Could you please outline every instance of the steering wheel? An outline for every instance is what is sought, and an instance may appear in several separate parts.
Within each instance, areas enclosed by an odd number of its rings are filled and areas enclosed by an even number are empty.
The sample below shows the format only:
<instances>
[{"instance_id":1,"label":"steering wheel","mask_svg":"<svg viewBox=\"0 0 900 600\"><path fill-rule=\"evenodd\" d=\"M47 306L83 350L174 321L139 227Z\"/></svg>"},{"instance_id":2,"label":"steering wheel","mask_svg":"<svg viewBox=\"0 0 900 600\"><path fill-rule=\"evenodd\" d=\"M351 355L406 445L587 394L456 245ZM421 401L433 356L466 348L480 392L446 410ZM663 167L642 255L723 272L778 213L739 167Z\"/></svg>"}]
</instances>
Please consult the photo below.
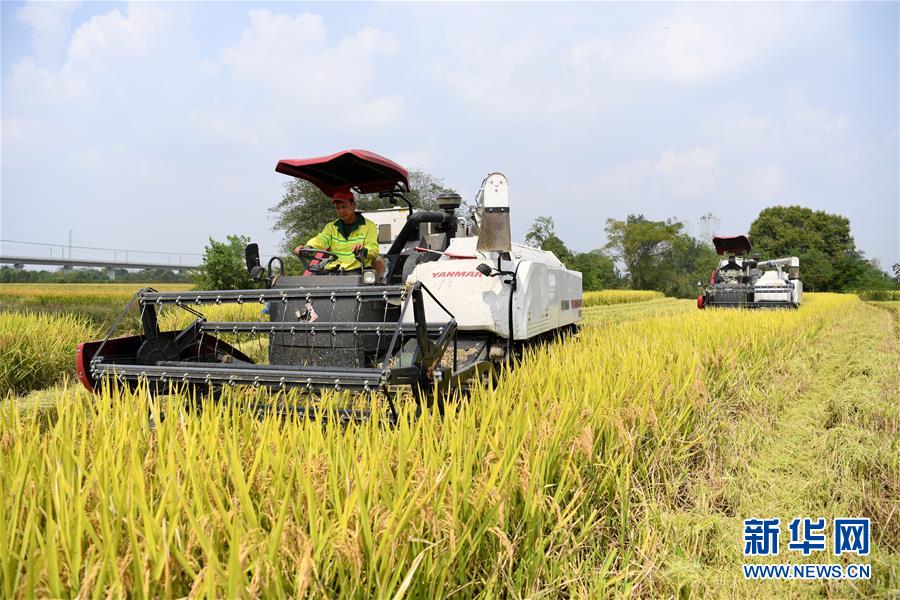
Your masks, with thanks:
<instances>
[{"instance_id":1,"label":"steering wheel","mask_svg":"<svg viewBox=\"0 0 900 600\"><path fill-rule=\"evenodd\" d=\"M304 261L304 269L312 273L319 273L324 272L324 267L332 261L338 259L338 255L328 250L322 250L311 248L301 248L297 255L300 260ZM319 260L314 264L310 264L314 260Z\"/></svg>"}]
</instances>

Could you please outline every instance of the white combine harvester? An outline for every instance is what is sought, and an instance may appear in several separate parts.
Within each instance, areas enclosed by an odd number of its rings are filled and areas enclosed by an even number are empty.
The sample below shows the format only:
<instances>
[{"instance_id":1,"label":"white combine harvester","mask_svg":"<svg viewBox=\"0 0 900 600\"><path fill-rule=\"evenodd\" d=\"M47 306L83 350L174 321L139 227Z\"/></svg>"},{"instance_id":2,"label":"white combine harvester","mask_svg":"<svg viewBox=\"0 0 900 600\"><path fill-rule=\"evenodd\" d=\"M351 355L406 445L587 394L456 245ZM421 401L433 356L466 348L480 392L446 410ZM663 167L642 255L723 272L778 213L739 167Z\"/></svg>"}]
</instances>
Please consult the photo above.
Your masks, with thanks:
<instances>
[{"instance_id":1,"label":"white combine harvester","mask_svg":"<svg viewBox=\"0 0 900 600\"><path fill-rule=\"evenodd\" d=\"M552 253L510 242L509 185L505 175L492 173L485 177L469 215L457 215L462 200L455 193L439 197L439 211L414 211L411 206L401 219L395 209L367 214L379 225L384 270L380 275L371 269L353 272L323 269L336 256L326 251L303 251L304 275L285 276L282 259L275 257L263 268L255 243L247 246L247 267L260 289L177 292L140 291L132 301L140 306L143 335L112 338L78 345L77 367L83 384L91 390L114 380L133 387L147 381L156 390L185 385L215 393L224 386L244 385L282 391L299 388L305 390L393 391L400 386L409 386L419 401L440 400L449 389L466 388L473 380L494 378L500 365L513 357L522 345L574 329L582 317L582 274L567 269ZM409 189L407 170L382 156L362 150L351 150L320 158L279 161L276 171L310 181L330 197L339 190L378 194L396 204ZM205 305L241 302L266 308L267 320L224 322L208 321L200 311ZM168 304L194 313L195 321L182 331L159 331L157 311ZM268 339L268 361L259 365L237 347L238 336ZM339 410L341 419L362 418L361 410ZM220 338L222 334L233 336L230 344ZM396 408L390 403L390 417L396 418ZM314 406L302 408L314 415Z\"/></svg>"},{"instance_id":2,"label":"white combine harvester","mask_svg":"<svg viewBox=\"0 0 900 600\"><path fill-rule=\"evenodd\" d=\"M713 241L718 255L723 256L727 254L728 258L720 259L718 268L712 271L709 283L704 292L697 299L698 308L721 307L764 308L798 308L802 299L803 285L799 278L799 259L795 257L761 261L756 258L746 258L752 247L746 235L733 237L714 237Z\"/></svg>"}]
</instances>

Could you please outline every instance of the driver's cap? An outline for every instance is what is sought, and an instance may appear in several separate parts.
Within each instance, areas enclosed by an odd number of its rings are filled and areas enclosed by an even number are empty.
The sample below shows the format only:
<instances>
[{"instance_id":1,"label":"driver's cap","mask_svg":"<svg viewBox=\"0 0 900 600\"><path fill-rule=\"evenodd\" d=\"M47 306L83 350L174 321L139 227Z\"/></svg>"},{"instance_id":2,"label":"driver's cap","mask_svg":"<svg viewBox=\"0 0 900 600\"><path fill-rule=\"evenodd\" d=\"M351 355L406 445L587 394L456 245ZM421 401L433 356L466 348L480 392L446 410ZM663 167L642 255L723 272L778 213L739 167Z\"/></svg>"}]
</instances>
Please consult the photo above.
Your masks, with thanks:
<instances>
[{"instance_id":1,"label":"driver's cap","mask_svg":"<svg viewBox=\"0 0 900 600\"><path fill-rule=\"evenodd\" d=\"M351 201L355 201L353 193L348 189L346 190L340 190L333 193L332 197L332 201L339 201L344 200Z\"/></svg>"}]
</instances>

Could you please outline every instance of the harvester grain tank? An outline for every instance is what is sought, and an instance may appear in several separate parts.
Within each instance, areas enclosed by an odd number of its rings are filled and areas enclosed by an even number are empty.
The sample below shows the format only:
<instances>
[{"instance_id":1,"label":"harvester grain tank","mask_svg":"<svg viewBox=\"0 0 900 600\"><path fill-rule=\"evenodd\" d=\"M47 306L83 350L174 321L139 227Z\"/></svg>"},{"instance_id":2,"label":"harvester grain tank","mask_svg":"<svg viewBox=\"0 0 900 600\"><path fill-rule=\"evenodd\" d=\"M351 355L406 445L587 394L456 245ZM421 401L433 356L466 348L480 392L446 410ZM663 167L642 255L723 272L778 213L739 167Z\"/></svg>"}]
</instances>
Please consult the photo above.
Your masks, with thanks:
<instances>
[{"instance_id":1,"label":"harvester grain tank","mask_svg":"<svg viewBox=\"0 0 900 600\"><path fill-rule=\"evenodd\" d=\"M731 237L714 237L713 241L717 254L723 257L712 274L703 294L699 295L697 300L698 308L719 307L764 308L798 308L802 299L803 286L799 276L799 258L791 257L763 261L747 257L752 248L748 238L742 235Z\"/></svg>"},{"instance_id":2,"label":"harvester grain tank","mask_svg":"<svg viewBox=\"0 0 900 600\"><path fill-rule=\"evenodd\" d=\"M215 394L225 386L248 386L273 390L387 392L389 403L393 392L406 386L421 403L478 380L493 380L501 366L525 344L574 329L582 317L582 274L567 269L552 253L509 241L509 182L503 174L492 173L486 177L468 214L460 215L461 198L449 193L438 198L439 211L414 210L404 195L409 192L408 172L399 164L365 150L350 150L319 158L278 161L276 171L309 181L330 197L337 192L376 193L393 204L406 203L405 217L389 209L370 216L377 223L384 270L364 269L352 272L324 269L337 256L327 251L303 250L299 257L305 263L303 276L284 275L283 260L275 256L263 267L256 244L246 247L247 268L259 289L166 292L143 288L131 302L140 309L142 334L113 338L115 327L105 339L78 345L77 364L80 380L91 391L115 381L131 387L146 385L158 393L180 385ZM211 321L202 314L205 307L231 303L255 306L261 318L251 321ZM172 307L192 313L193 323L180 331L161 331L158 312ZM253 362L236 339L267 340L267 360ZM360 418L361 413L348 408L340 418ZM396 408L391 401L389 414L396 417ZM304 410L316 412L312 403Z\"/></svg>"}]
</instances>

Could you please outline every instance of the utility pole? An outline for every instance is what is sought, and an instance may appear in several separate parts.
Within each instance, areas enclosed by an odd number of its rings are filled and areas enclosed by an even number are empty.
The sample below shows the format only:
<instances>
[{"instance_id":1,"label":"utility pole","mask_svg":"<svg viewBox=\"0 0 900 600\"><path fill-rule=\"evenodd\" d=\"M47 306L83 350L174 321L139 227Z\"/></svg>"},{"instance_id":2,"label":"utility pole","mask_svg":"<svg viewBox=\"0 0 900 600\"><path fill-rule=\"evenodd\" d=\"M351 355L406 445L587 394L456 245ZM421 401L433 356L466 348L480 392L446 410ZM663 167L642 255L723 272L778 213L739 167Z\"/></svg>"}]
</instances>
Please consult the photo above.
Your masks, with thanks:
<instances>
[{"instance_id":1,"label":"utility pole","mask_svg":"<svg viewBox=\"0 0 900 600\"><path fill-rule=\"evenodd\" d=\"M71 254L72 246L72 236L73 230L69 228L68 233L68 257L70 261L72 258Z\"/></svg>"}]
</instances>

